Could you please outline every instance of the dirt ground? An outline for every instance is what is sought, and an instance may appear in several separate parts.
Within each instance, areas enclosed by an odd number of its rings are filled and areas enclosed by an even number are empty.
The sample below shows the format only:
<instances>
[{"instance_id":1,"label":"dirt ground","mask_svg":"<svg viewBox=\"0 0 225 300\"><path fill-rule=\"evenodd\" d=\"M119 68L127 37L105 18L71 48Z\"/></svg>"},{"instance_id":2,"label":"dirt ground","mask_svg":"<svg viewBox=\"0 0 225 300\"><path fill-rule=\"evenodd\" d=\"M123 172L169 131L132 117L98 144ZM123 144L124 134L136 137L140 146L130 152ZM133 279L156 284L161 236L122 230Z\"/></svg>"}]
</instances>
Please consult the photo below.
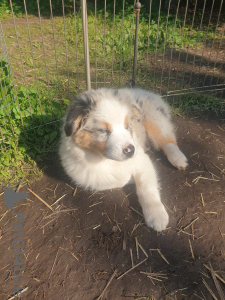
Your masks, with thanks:
<instances>
[{"instance_id":1,"label":"dirt ground","mask_svg":"<svg viewBox=\"0 0 225 300\"><path fill-rule=\"evenodd\" d=\"M0 191L1 197L0 217L1 227L0 249L1 253L0 270L0 299L11 299L16 288L15 279L15 243L16 221L14 213L24 213L21 230L24 243L21 280L22 299L86 300L101 299L115 300L130 299L206 299L222 299L225 288L225 148L225 116L215 120L206 120L199 118L185 118L175 115L174 120L176 125L179 146L189 159L189 167L184 171L179 171L172 167L161 153L150 151L149 155L157 168L160 180L162 201L166 206L170 219L168 229L158 234L144 224L141 208L137 200L134 186L129 186L122 189L99 192L88 192L74 186L63 172L56 157L50 159L42 178L28 187L21 187L19 191L27 190L29 197L25 200L20 200L11 211L4 204L4 195Z\"/></svg>"}]
</instances>

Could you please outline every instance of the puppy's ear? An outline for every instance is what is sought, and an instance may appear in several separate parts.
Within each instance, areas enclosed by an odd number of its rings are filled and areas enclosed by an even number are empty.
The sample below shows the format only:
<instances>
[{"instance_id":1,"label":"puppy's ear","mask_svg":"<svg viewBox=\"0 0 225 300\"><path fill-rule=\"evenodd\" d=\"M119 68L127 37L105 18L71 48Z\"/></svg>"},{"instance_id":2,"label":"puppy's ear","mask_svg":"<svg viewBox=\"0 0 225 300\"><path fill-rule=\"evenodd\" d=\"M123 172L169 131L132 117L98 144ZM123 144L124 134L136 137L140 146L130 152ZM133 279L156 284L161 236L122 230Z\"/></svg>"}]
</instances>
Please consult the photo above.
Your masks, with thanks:
<instances>
[{"instance_id":1,"label":"puppy's ear","mask_svg":"<svg viewBox=\"0 0 225 300\"><path fill-rule=\"evenodd\" d=\"M69 107L67 113L64 129L67 136L69 136L78 131L85 122L91 110L95 107L96 103L94 99L94 95L93 91L88 91L81 94L77 95Z\"/></svg>"},{"instance_id":2,"label":"puppy's ear","mask_svg":"<svg viewBox=\"0 0 225 300\"><path fill-rule=\"evenodd\" d=\"M132 104L130 106L132 114L132 118L138 121L139 123L141 120L141 113L139 107L136 106Z\"/></svg>"}]
</instances>

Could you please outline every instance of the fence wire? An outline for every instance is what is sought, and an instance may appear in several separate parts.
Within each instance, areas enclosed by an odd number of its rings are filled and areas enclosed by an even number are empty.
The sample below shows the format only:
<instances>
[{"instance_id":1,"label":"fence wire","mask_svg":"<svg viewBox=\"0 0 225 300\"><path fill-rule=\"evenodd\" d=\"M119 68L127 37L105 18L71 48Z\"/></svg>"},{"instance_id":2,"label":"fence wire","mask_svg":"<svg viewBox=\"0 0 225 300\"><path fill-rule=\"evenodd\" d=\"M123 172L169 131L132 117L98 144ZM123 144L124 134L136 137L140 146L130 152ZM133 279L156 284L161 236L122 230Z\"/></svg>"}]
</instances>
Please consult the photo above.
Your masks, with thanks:
<instances>
[{"instance_id":1,"label":"fence wire","mask_svg":"<svg viewBox=\"0 0 225 300\"><path fill-rule=\"evenodd\" d=\"M2 150L7 147L7 131L13 133L14 124L10 121L12 113L16 116L16 121L25 131L38 128L42 126L59 120L72 94L86 89L85 60L82 31L82 18L80 1L70 0L55 1L49 0L44 3L38 0L27 1L23 0L23 5L18 7L18 1L9 0L11 15L1 21L0 34L0 61L1 115L0 134ZM225 99L225 70L224 66L225 44L224 32L225 28L224 7L224 1L188 0L184 1L176 0L165 1L143 0L140 16L138 44L138 62L136 80L136 86L161 93L168 101L176 96L186 95L196 92L215 94L221 98ZM134 5L137 1L116 1L97 0L87 2L87 21L90 58L90 76L93 88L131 86L132 78L132 67L135 29ZM22 94L26 99L26 104L21 100Z\"/></svg>"}]
</instances>

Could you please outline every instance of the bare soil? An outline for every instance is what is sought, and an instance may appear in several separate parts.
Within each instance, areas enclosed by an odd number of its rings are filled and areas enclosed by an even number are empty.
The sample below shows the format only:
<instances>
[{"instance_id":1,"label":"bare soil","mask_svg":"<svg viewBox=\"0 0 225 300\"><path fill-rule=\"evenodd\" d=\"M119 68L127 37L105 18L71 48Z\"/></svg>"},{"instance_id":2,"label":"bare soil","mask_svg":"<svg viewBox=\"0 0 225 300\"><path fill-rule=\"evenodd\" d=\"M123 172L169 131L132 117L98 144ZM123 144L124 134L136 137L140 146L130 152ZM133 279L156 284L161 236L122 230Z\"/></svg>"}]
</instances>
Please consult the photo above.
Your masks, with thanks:
<instances>
[{"instance_id":1,"label":"bare soil","mask_svg":"<svg viewBox=\"0 0 225 300\"><path fill-rule=\"evenodd\" d=\"M51 158L42 178L30 184L30 191L25 187L21 187L20 191L27 189L30 199L18 201L13 210L7 210L4 204L4 195L1 193L1 210L0 217L1 227L0 250L2 254L0 264L0 299L12 299L15 286L15 277L14 273L15 263L14 238L16 220L13 213L23 212L25 217L22 223L22 239L25 243L22 266L24 270L21 276L23 292L22 299L52 299L81 300L106 299L110 300L135 299L213 299L212 292L218 300L225 291L225 156L225 117L210 121L197 118L183 118L175 115L174 120L176 125L179 146L189 159L189 167L184 171L175 170L160 152L149 151L149 155L157 168L160 180L162 200L170 216L170 221L168 229L158 234L144 224L141 208L137 200L134 186L128 186L123 189L95 192L85 191L74 186L66 176L61 168L57 157ZM31 191L51 206L52 210L37 198ZM125 274L132 266L132 259L134 268ZM216 273L216 279L211 275ZM102 297L98 298L104 290Z\"/></svg>"}]
</instances>

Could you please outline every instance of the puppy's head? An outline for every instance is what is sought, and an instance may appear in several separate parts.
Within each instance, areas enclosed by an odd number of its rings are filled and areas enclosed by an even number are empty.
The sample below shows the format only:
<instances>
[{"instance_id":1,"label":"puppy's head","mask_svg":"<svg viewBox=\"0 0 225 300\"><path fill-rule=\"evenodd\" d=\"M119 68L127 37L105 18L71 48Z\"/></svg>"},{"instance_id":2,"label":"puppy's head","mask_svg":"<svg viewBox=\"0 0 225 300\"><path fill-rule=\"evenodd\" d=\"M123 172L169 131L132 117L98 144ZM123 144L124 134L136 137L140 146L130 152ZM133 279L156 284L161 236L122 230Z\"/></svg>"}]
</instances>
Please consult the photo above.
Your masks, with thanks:
<instances>
[{"instance_id":1,"label":"puppy's head","mask_svg":"<svg viewBox=\"0 0 225 300\"><path fill-rule=\"evenodd\" d=\"M68 111L65 124L65 131L66 135L72 137L76 144L81 147L104 156L110 159L120 161L125 160L131 157L135 154L135 147L133 137L133 121L138 118L138 109L119 99L114 91L112 90L101 89L96 91L87 91L77 96L71 105Z\"/></svg>"}]
</instances>

